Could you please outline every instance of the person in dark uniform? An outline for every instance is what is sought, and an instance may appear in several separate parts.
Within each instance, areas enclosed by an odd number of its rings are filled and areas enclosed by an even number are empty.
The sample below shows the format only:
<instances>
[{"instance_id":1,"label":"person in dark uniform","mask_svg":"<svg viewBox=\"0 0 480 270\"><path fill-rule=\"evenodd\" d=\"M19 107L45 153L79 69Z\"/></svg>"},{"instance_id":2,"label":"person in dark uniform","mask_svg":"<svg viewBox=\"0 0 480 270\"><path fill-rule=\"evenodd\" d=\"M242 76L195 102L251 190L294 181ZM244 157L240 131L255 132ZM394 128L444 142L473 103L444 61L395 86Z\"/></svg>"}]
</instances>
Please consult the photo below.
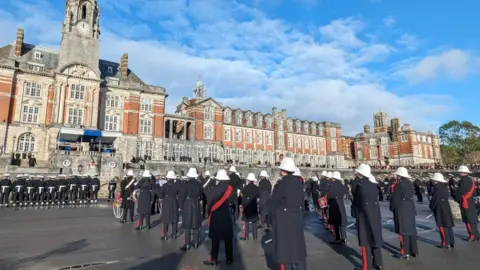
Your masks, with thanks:
<instances>
[{"instance_id":1,"label":"person in dark uniform","mask_svg":"<svg viewBox=\"0 0 480 270\"><path fill-rule=\"evenodd\" d=\"M421 203L422 202L423 202L422 184L423 183L419 180L421 179L416 178L413 183L414 188L415 192L415 194L417 197L417 201Z\"/></svg>"},{"instance_id":2,"label":"person in dark uniform","mask_svg":"<svg viewBox=\"0 0 480 270\"><path fill-rule=\"evenodd\" d=\"M44 178L44 176L40 175L35 183L36 195L36 205L45 205L45 192L46 188Z\"/></svg>"},{"instance_id":3,"label":"person in dark uniform","mask_svg":"<svg viewBox=\"0 0 480 270\"><path fill-rule=\"evenodd\" d=\"M108 189L109 193L108 198L108 202L116 200L115 199L115 193L117 185L117 178L113 178L109 181L108 185Z\"/></svg>"},{"instance_id":4,"label":"person in dark uniform","mask_svg":"<svg viewBox=\"0 0 480 270\"><path fill-rule=\"evenodd\" d=\"M178 201L178 197L180 189L179 184L175 183L176 176L174 171L168 171L166 176L167 182L162 186L160 194L160 198L162 203L161 228L162 232L162 239L167 241L168 237L169 226L172 225L172 232L171 239L177 239L178 221L178 208L179 210Z\"/></svg>"},{"instance_id":5,"label":"person in dark uniform","mask_svg":"<svg viewBox=\"0 0 480 270\"><path fill-rule=\"evenodd\" d=\"M205 192L204 193L201 200L202 212L202 218L205 219L206 217L206 212L207 200ZM206 171L205 174L205 176L200 175L199 178L199 180L203 187L204 186L205 186L209 179L210 179L210 175L211 176L209 171Z\"/></svg>"},{"instance_id":6,"label":"person in dark uniform","mask_svg":"<svg viewBox=\"0 0 480 270\"><path fill-rule=\"evenodd\" d=\"M332 173L332 182L327 192L328 203L329 213L329 223L333 228L335 240L330 242L332 244L346 244L346 234L347 218L345 206L344 202L345 188L342 182L343 180L339 172L337 171Z\"/></svg>"},{"instance_id":7,"label":"person in dark uniform","mask_svg":"<svg viewBox=\"0 0 480 270\"><path fill-rule=\"evenodd\" d=\"M235 194L231 196L235 196L235 200L231 200L232 216L233 220L236 221L238 218L240 210L240 203L239 205L240 200L240 196L239 196L243 183L239 176L239 175L234 166L229 167L229 175L230 179L229 184L234 188L235 192Z\"/></svg>"},{"instance_id":8,"label":"person in dark uniform","mask_svg":"<svg viewBox=\"0 0 480 270\"><path fill-rule=\"evenodd\" d=\"M441 245L438 247L447 249L455 247L455 243L453 230L453 226L455 226L449 202L449 191L447 186L447 182L441 173L436 173L429 179L434 183L435 187L433 190L432 198L430 201L429 207L433 214L435 218L436 224L438 226L441 238Z\"/></svg>"},{"instance_id":9,"label":"person in dark uniform","mask_svg":"<svg viewBox=\"0 0 480 270\"><path fill-rule=\"evenodd\" d=\"M363 176L360 174L356 172L355 173L355 177L354 179L350 181L350 187L352 195L352 205L350 209L350 214L352 218L356 218L355 208L353 205L353 201L355 200L354 195L355 197L355 192L356 188L360 181L360 180Z\"/></svg>"},{"instance_id":10,"label":"person in dark uniform","mask_svg":"<svg viewBox=\"0 0 480 270\"><path fill-rule=\"evenodd\" d=\"M25 188L26 183L23 175L21 174L20 174L16 176L16 179L13 184L12 200L11 204L14 206L20 205L21 206L23 205Z\"/></svg>"},{"instance_id":11,"label":"person in dark uniform","mask_svg":"<svg viewBox=\"0 0 480 270\"><path fill-rule=\"evenodd\" d=\"M395 233L399 234L400 242L400 257L407 260L411 257L417 257L418 255L417 233L415 215L416 217L416 212L415 203L413 197L415 193L411 181L412 177L408 173L407 169L403 167L399 167L395 173L397 177L397 182L393 189L392 198L390 202L390 209L393 213L393 217L395 226Z\"/></svg>"},{"instance_id":12,"label":"person in dark uniform","mask_svg":"<svg viewBox=\"0 0 480 270\"><path fill-rule=\"evenodd\" d=\"M66 176L67 175L59 175L58 185L57 198L57 203L60 204L65 204L67 197L68 188L67 186L68 182Z\"/></svg>"},{"instance_id":13,"label":"person in dark uniform","mask_svg":"<svg viewBox=\"0 0 480 270\"><path fill-rule=\"evenodd\" d=\"M255 241L258 237L257 231L258 213L258 206L257 202L260 194L259 189L255 184L257 180L253 173L249 173L246 179L248 183L245 187L242 192L243 200L243 210L242 214L243 230L243 236L239 239L244 241L249 239L249 233L252 232L253 238Z\"/></svg>"},{"instance_id":14,"label":"person in dark uniform","mask_svg":"<svg viewBox=\"0 0 480 270\"><path fill-rule=\"evenodd\" d=\"M0 206L4 206L7 207L9 203L10 192L11 190L12 182L10 179L10 174L4 174L2 180L0 180Z\"/></svg>"},{"instance_id":15,"label":"person in dark uniform","mask_svg":"<svg viewBox=\"0 0 480 270\"><path fill-rule=\"evenodd\" d=\"M358 181L356 186L352 205L355 209L356 218L357 236L361 249L363 269L374 269L379 270L383 269L383 262L381 250L383 243L380 206L378 200L378 191L377 187L378 183L371 173L370 165L362 164L354 171L356 172Z\"/></svg>"},{"instance_id":16,"label":"person in dark uniform","mask_svg":"<svg viewBox=\"0 0 480 270\"><path fill-rule=\"evenodd\" d=\"M191 236L193 231L193 247L197 250L199 243L199 231L202 222L200 204L200 200L203 194L203 188L202 184L195 179L199 176L195 168L190 168L187 174L187 181L183 185L180 191L178 200L179 208L182 213L182 225L185 230L185 244L181 248L181 250L186 251L191 248Z\"/></svg>"},{"instance_id":17,"label":"person in dark uniform","mask_svg":"<svg viewBox=\"0 0 480 270\"><path fill-rule=\"evenodd\" d=\"M74 176L69 179L69 203L72 204L76 204L78 199L78 191L81 184L81 180L78 176Z\"/></svg>"},{"instance_id":18,"label":"person in dark uniform","mask_svg":"<svg viewBox=\"0 0 480 270\"><path fill-rule=\"evenodd\" d=\"M141 230L146 228L151 229L150 216L151 218L151 206L153 202L153 196L152 185L150 181L151 177L151 174L149 170L145 170L143 173L142 178L137 185L139 189L139 193L137 203L138 207L137 208L137 212L139 215L136 230ZM146 227L143 226L144 220L146 221Z\"/></svg>"},{"instance_id":19,"label":"person in dark uniform","mask_svg":"<svg viewBox=\"0 0 480 270\"><path fill-rule=\"evenodd\" d=\"M90 203L98 203L98 193L100 189L100 184L101 186L100 180L98 177L98 175L95 175L91 180L90 184L91 189L90 190Z\"/></svg>"},{"instance_id":20,"label":"person in dark uniform","mask_svg":"<svg viewBox=\"0 0 480 270\"><path fill-rule=\"evenodd\" d=\"M237 198L234 195L236 191L229 182L231 179L225 170L221 169L217 171L215 178L219 183L207 194L207 203L208 223L209 229L208 236L212 242L212 247L209 259L203 262L207 265L217 265L218 261L218 256L220 245L220 241L224 240L225 246L226 262L229 266L233 261L233 221L231 217L230 201Z\"/></svg>"},{"instance_id":21,"label":"person in dark uniform","mask_svg":"<svg viewBox=\"0 0 480 270\"><path fill-rule=\"evenodd\" d=\"M127 221L127 217L128 215L128 220L129 222L133 222L134 213L133 213L135 205L135 204L132 198L134 189L135 178L134 174L132 170L128 170L126 178L125 177L121 182L120 187L121 189L120 194L122 199L121 206L122 210L123 208L123 215L121 223L126 223Z\"/></svg>"},{"instance_id":22,"label":"person in dark uniform","mask_svg":"<svg viewBox=\"0 0 480 270\"><path fill-rule=\"evenodd\" d=\"M471 173L468 167L461 165L457 171L460 176L460 180L458 183L458 188L455 192L455 201L459 202L462 218L462 220L466 225L467 230L469 234L467 241L479 241L479 234L477 225L478 223L478 217L476 212L475 203L473 196L475 189L475 183L469 175Z\"/></svg>"},{"instance_id":23,"label":"person in dark uniform","mask_svg":"<svg viewBox=\"0 0 480 270\"><path fill-rule=\"evenodd\" d=\"M384 201L385 187L386 185L384 181L382 181L379 177L377 181L379 182L378 186L379 196L379 201L382 202Z\"/></svg>"},{"instance_id":24,"label":"person in dark uniform","mask_svg":"<svg viewBox=\"0 0 480 270\"><path fill-rule=\"evenodd\" d=\"M82 204L86 204L88 201L88 194L90 186L90 179L86 176L81 176L80 179L80 184L79 199L79 203Z\"/></svg>"},{"instance_id":25,"label":"person in dark uniform","mask_svg":"<svg viewBox=\"0 0 480 270\"><path fill-rule=\"evenodd\" d=\"M273 250L273 260L280 265L280 269L285 270L289 270L293 269L300 270L306 270L306 246L304 232L304 219L303 215L304 199L303 182L297 177L292 174L297 170L292 158L284 157L279 167L282 179L278 181L273 190L269 206L269 214L272 218L273 234L272 240L274 245Z\"/></svg>"},{"instance_id":26,"label":"person in dark uniform","mask_svg":"<svg viewBox=\"0 0 480 270\"><path fill-rule=\"evenodd\" d=\"M258 182L258 186L260 194L259 201L259 210L260 214L259 219L259 226L257 227L262 228L265 224L267 228L271 225L268 222L268 217L267 219L268 211L268 205L271 195L272 190L272 186L270 180L267 178L269 177L268 173L264 170L262 170L260 174L260 181Z\"/></svg>"},{"instance_id":27,"label":"person in dark uniform","mask_svg":"<svg viewBox=\"0 0 480 270\"><path fill-rule=\"evenodd\" d=\"M46 197L46 204L49 205L47 204L53 205L55 202L56 197L57 181L55 176L50 176L46 183L47 190L45 191L47 192Z\"/></svg>"}]
</instances>

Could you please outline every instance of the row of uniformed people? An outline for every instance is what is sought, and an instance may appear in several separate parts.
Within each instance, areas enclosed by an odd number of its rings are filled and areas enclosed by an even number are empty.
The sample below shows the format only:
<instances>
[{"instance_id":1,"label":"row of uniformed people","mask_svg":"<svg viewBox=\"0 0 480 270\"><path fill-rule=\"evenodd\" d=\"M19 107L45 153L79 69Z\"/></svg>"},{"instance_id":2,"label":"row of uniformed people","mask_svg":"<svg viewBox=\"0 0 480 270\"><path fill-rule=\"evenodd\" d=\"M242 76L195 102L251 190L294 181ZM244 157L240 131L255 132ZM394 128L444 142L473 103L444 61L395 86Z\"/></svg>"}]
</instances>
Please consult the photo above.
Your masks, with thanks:
<instances>
[{"instance_id":1,"label":"row of uniformed people","mask_svg":"<svg viewBox=\"0 0 480 270\"><path fill-rule=\"evenodd\" d=\"M100 181L97 177L91 178L87 176L69 176L63 175L46 177L41 175L32 176L27 174L22 174L16 175L13 182L9 174L5 174L0 182L0 206L24 206L61 204L90 203L98 203L98 193L100 189Z\"/></svg>"}]
</instances>

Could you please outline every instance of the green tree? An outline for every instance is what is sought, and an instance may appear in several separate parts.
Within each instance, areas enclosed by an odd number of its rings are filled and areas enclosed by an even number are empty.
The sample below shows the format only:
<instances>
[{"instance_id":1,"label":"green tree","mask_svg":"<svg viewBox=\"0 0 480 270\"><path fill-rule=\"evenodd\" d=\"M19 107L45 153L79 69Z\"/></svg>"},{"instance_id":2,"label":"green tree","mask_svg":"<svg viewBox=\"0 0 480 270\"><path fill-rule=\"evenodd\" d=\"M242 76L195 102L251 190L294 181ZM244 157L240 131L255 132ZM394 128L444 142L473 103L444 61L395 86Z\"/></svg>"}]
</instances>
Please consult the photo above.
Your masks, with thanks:
<instances>
[{"instance_id":1,"label":"green tree","mask_svg":"<svg viewBox=\"0 0 480 270\"><path fill-rule=\"evenodd\" d=\"M439 130L439 135L442 145L442 154L445 163L459 163L464 162L465 156L473 152L480 151L480 127L477 126L467 121L459 122L460 121L453 120L441 126Z\"/></svg>"}]
</instances>

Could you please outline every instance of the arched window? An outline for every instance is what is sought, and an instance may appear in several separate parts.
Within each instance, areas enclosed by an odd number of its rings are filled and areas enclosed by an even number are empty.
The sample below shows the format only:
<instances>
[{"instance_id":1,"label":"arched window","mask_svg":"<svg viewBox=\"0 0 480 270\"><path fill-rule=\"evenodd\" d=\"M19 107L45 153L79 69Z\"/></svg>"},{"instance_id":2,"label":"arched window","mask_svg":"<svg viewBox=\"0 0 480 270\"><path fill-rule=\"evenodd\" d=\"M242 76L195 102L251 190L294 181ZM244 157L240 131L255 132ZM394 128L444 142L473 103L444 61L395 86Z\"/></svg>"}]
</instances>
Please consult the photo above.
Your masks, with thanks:
<instances>
[{"instance_id":1,"label":"arched window","mask_svg":"<svg viewBox=\"0 0 480 270\"><path fill-rule=\"evenodd\" d=\"M87 11L87 9L85 5L82 7L81 19L86 19Z\"/></svg>"},{"instance_id":2,"label":"arched window","mask_svg":"<svg viewBox=\"0 0 480 270\"><path fill-rule=\"evenodd\" d=\"M32 133L24 133L18 138L18 142L17 151L22 152L34 152L35 148L35 138L34 138Z\"/></svg>"}]
</instances>

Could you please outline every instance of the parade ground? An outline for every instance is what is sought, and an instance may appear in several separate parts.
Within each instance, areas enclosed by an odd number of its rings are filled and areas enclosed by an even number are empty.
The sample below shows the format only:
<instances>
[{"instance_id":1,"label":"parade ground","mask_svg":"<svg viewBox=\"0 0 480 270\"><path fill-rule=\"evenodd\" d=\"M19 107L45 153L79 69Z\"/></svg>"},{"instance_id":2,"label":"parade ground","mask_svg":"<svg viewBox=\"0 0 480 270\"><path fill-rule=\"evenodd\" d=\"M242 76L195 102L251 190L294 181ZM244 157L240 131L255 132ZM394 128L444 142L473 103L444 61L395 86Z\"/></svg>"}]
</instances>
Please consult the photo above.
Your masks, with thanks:
<instances>
[{"instance_id":1,"label":"parade ground","mask_svg":"<svg viewBox=\"0 0 480 270\"><path fill-rule=\"evenodd\" d=\"M154 226L151 230L138 231L134 230L135 224L120 224L113 216L111 205L104 203L86 207L0 209L0 269L31 269L38 270L71 269L92 269L96 270L119 269L159 269L163 270L184 269L215 269L215 267L204 266L202 262L208 257L210 246L209 239L204 240L200 249L183 253L178 249L183 243L183 234L177 240L164 242L160 238L160 227L157 223L158 215L151 218ZM435 247L439 244L439 236L433 218L427 218L430 214L427 203L417 205L417 225L419 239L420 257L407 261L400 260L391 255L398 253L398 236L392 232L391 214L386 203L382 203L383 236L386 243L383 250L384 260L384 269L408 270L406 269L480 269L480 243L469 243L462 240L467 234L465 226L458 221L455 230L457 247L453 250L442 250ZM328 243L331 239L331 234L325 230L316 213L307 213L305 221L305 231L308 253L308 269L355 269L361 267L361 258L353 224L348 229L348 246L333 246ZM224 260L223 245L221 245L220 261L216 269L250 269L254 270L269 269L277 269L271 259L271 244L265 243L271 237L262 230L259 234L261 239L244 242L237 240L235 246L235 257L233 265L226 265Z\"/></svg>"}]
</instances>

